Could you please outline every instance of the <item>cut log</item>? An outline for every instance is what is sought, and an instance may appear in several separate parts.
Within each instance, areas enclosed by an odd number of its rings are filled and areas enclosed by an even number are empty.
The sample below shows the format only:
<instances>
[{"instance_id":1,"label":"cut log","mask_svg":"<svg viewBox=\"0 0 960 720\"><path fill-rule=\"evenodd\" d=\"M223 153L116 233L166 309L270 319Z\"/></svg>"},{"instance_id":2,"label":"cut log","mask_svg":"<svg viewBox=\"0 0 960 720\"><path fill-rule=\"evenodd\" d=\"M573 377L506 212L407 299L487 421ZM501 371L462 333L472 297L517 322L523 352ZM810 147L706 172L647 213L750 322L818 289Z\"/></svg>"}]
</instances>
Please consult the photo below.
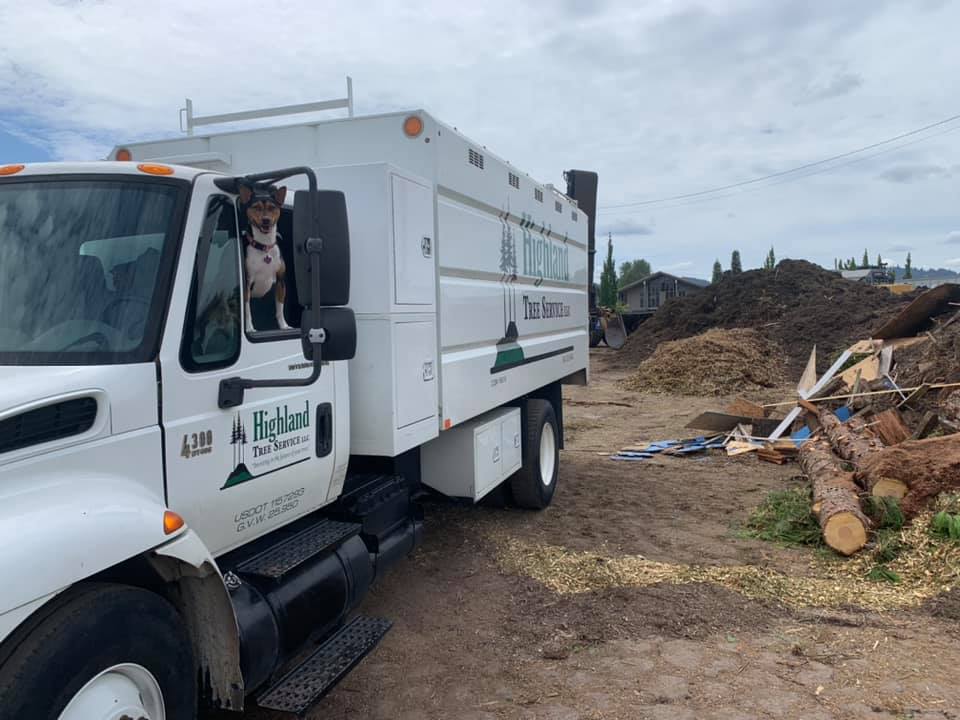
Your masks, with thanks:
<instances>
[{"instance_id":1,"label":"cut log","mask_svg":"<svg viewBox=\"0 0 960 720\"><path fill-rule=\"evenodd\" d=\"M929 499L945 491L954 491L960 489L960 433L921 440L909 440L892 447L886 448L867 457L859 469L858 476L874 491L882 481L896 481L908 488L901 501L901 508L906 516L912 516L924 507Z\"/></svg>"},{"instance_id":2,"label":"cut log","mask_svg":"<svg viewBox=\"0 0 960 720\"><path fill-rule=\"evenodd\" d=\"M878 497L891 497L900 500L905 497L909 489L907 485L902 481L895 478L887 477L880 477L875 482L869 483L871 495Z\"/></svg>"},{"instance_id":3,"label":"cut log","mask_svg":"<svg viewBox=\"0 0 960 720\"><path fill-rule=\"evenodd\" d=\"M844 471L841 460L833 454L830 442L824 438L816 438L805 443L800 449L799 460L801 467L811 482L813 489L813 511L817 516L827 545L843 555L850 555L862 548L866 543L870 522L860 509L859 488L854 481L853 473Z\"/></svg>"},{"instance_id":4,"label":"cut log","mask_svg":"<svg viewBox=\"0 0 960 720\"><path fill-rule=\"evenodd\" d=\"M842 423L830 410L824 409L819 412L819 419L824 431L834 450L841 458L859 467L866 457L882 449L883 444L865 425L859 418L852 418L846 423Z\"/></svg>"}]
</instances>

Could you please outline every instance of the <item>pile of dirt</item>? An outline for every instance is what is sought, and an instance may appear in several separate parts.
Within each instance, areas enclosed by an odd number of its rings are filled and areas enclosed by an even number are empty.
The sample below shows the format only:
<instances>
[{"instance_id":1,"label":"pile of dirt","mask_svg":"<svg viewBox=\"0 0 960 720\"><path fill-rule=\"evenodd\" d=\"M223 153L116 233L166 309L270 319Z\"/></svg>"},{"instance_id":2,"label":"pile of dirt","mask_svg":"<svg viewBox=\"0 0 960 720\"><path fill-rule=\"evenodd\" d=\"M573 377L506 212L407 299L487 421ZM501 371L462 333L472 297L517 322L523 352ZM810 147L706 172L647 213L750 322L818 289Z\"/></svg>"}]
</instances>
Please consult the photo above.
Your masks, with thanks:
<instances>
[{"instance_id":1,"label":"pile of dirt","mask_svg":"<svg viewBox=\"0 0 960 720\"><path fill-rule=\"evenodd\" d=\"M634 366L652 354L659 343L693 336L712 328L754 328L785 348L791 372L801 371L813 345L817 345L820 370L824 370L841 351L864 337L902 309L912 296L896 296L885 289L843 279L840 275L803 260L783 260L772 270L753 270L733 275L727 274L718 282L694 294L671 299L631 335L615 362L623 366Z\"/></svg>"},{"instance_id":2,"label":"pile of dirt","mask_svg":"<svg viewBox=\"0 0 960 720\"><path fill-rule=\"evenodd\" d=\"M623 384L628 390L691 395L724 395L764 387L772 387L782 384L785 378L785 365L779 345L753 329L712 329L697 336L663 343L657 346L652 355L641 362L636 372L626 379Z\"/></svg>"}]
</instances>

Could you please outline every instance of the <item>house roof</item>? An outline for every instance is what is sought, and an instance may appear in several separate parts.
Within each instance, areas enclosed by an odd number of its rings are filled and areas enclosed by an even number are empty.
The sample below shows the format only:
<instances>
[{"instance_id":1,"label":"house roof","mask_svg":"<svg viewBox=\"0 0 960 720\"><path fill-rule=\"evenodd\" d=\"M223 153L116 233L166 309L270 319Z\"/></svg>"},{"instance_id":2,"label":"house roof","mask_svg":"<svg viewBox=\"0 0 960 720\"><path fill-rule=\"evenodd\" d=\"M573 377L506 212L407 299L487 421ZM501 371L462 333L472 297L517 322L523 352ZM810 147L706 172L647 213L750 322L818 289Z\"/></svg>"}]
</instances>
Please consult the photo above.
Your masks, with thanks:
<instances>
[{"instance_id":1,"label":"house roof","mask_svg":"<svg viewBox=\"0 0 960 720\"><path fill-rule=\"evenodd\" d=\"M655 279L659 277L664 277L671 278L684 283L696 286L701 288L706 287L710 284L709 282L698 278L680 276L676 276L662 271L658 271L626 285L619 289L619 293L625 291L644 283Z\"/></svg>"}]
</instances>

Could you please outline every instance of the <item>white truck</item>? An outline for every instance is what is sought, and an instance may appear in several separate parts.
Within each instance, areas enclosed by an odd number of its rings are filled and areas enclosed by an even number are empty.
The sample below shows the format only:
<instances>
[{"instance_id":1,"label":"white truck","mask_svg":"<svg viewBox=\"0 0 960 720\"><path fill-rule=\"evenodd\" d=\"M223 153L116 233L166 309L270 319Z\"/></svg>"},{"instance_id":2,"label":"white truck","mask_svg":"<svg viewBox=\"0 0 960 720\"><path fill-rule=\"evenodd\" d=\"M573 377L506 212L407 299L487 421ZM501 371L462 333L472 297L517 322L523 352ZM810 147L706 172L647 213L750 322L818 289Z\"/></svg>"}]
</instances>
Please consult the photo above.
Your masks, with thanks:
<instances>
[{"instance_id":1,"label":"white truck","mask_svg":"<svg viewBox=\"0 0 960 720\"><path fill-rule=\"evenodd\" d=\"M0 166L0 573L7 579L0 591L0 720L182 720L206 708L242 711L246 703L302 714L379 642L391 623L353 613L376 577L415 547L421 535L424 492L475 501L504 485L521 508L544 508L554 495L563 436L561 385L588 381L588 300L596 174L569 170L567 194L534 180L421 110L117 146L106 162ZM281 211L279 246L288 271L284 316L293 330L270 329L274 301L252 305L256 331L245 332L242 295L244 214L237 211L239 183L288 186L295 201Z\"/></svg>"}]
</instances>

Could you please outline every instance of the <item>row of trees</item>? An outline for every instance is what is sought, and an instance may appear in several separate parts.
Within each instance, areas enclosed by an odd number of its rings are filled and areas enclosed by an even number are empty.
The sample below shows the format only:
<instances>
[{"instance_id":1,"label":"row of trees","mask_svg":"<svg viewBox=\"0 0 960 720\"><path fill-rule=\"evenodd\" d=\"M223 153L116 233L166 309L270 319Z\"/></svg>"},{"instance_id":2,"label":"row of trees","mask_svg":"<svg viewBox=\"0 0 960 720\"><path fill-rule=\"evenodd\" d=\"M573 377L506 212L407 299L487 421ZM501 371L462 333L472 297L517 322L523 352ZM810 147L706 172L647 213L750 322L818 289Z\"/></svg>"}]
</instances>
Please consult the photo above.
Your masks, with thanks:
<instances>
[{"instance_id":1,"label":"row of trees","mask_svg":"<svg viewBox=\"0 0 960 720\"><path fill-rule=\"evenodd\" d=\"M731 255L730 268L729 272L734 275L741 273L743 271L741 258L739 250L734 250ZM765 257L762 267L765 270L773 270L777 263L774 249L772 246ZM711 283L715 283L719 282L723 275L723 269L719 259L716 259L713 267Z\"/></svg>"},{"instance_id":2,"label":"row of trees","mask_svg":"<svg viewBox=\"0 0 960 720\"><path fill-rule=\"evenodd\" d=\"M853 256L847 260L836 258L834 264L835 271L848 270L867 269L871 267L869 263L869 254L866 248L859 264ZM912 279L912 260L911 255L908 251L904 267L903 279ZM878 253L876 265L873 267L881 268L885 265L882 260L882 257Z\"/></svg>"}]
</instances>

